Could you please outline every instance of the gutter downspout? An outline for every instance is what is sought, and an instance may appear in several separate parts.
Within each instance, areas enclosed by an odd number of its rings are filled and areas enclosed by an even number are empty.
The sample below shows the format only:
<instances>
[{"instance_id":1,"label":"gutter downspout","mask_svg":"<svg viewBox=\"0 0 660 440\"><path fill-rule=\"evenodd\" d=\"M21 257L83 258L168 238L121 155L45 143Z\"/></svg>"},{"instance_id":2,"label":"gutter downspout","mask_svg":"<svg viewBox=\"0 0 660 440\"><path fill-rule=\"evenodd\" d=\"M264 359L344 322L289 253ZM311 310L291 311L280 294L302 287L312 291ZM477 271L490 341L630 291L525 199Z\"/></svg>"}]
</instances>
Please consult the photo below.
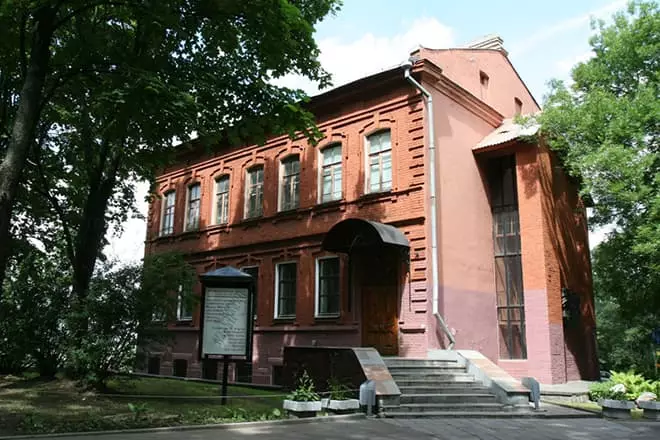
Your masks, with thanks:
<instances>
[{"instance_id":1,"label":"gutter downspout","mask_svg":"<svg viewBox=\"0 0 660 440\"><path fill-rule=\"evenodd\" d=\"M428 123L429 149L429 156L430 168L429 175L430 181L429 188L431 227L431 255L432 301L432 311L434 316L448 338L450 342L448 347L451 351L455 345L455 339L446 324L443 318L439 312L439 288L437 234L437 215L436 190L435 139L433 109L433 102L432 95L417 81L411 76L410 71L413 65L412 60L408 60L400 65L404 70L404 78L424 95Z\"/></svg>"}]
</instances>

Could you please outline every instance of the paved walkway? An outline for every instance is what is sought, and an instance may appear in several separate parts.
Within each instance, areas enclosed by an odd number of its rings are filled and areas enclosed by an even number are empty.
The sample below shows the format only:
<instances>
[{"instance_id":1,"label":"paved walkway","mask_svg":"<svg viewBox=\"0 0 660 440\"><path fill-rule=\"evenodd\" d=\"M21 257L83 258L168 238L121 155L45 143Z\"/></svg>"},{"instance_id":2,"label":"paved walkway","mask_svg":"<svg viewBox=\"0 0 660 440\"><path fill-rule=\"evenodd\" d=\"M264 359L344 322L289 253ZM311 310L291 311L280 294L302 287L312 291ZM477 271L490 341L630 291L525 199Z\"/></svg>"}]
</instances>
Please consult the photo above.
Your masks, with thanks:
<instances>
[{"instance_id":1,"label":"paved walkway","mask_svg":"<svg viewBox=\"0 0 660 440\"><path fill-rule=\"evenodd\" d=\"M70 437L60 437L59 440L176 440L180 439L195 440L276 440L285 439L372 440L376 439L391 440L484 440L488 439L503 440L564 440L623 440L627 439L644 440L660 440L660 423L642 422L617 423L600 419L429 419L354 420L334 421L336 422L291 424L266 427L246 427L230 429L178 431L165 431L139 434L97 435Z\"/></svg>"}]
</instances>

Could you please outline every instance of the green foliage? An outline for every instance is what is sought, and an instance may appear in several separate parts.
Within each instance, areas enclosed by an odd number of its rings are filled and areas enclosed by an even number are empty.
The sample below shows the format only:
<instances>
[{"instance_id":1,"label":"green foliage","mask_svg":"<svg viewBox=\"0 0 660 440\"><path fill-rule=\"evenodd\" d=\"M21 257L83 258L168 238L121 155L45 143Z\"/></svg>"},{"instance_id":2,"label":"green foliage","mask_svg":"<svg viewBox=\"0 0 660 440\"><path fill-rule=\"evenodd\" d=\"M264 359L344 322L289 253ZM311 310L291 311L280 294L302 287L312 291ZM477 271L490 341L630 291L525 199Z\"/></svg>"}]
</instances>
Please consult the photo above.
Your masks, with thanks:
<instances>
[{"instance_id":1,"label":"green foliage","mask_svg":"<svg viewBox=\"0 0 660 440\"><path fill-rule=\"evenodd\" d=\"M337 378L331 377L328 381L328 386L329 396L331 400L346 400L350 398L350 389L344 384L340 382Z\"/></svg>"},{"instance_id":2,"label":"green foliage","mask_svg":"<svg viewBox=\"0 0 660 440\"><path fill-rule=\"evenodd\" d=\"M660 389L660 381L653 382L644 378L642 374L637 374L632 371L626 372L618 372L612 371L610 379L605 382L596 383L590 386L589 394L591 401L597 401L601 399L624 400L635 400L644 392L652 392L657 394ZM611 388L617 384L621 384L625 386L625 393L612 391Z\"/></svg>"},{"instance_id":3,"label":"green foliage","mask_svg":"<svg viewBox=\"0 0 660 440\"><path fill-rule=\"evenodd\" d=\"M308 374L306 370L304 370L302 375L298 379L296 388L288 397L289 400L298 401L317 401L321 400L320 395L316 392L314 383L312 379Z\"/></svg>"},{"instance_id":4,"label":"green foliage","mask_svg":"<svg viewBox=\"0 0 660 440\"><path fill-rule=\"evenodd\" d=\"M138 403L134 404L132 403L128 403L128 407L131 412L134 416L134 420L137 421L141 419L147 412L149 409L146 403Z\"/></svg>"},{"instance_id":5,"label":"green foliage","mask_svg":"<svg viewBox=\"0 0 660 440\"><path fill-rule=\"evenodd\" d=\"M591 224L597 226L612 225L614 229L594 252L594 285L599 307L597 327L601 355L605 368L628 369L632 367L650 376L654 368L650 355L650 329L660 326L660 190L660 65L660 5L654 1L633 1L626 10L616 13L611 24L595 23L597 32L590 42L594 57L573 68L571 86L555 80L540 117L542 132L552 149L558 153L569 172L581 185L582 195L590 197L595 202Z\"/></svg>"},{"instance_id":6,"label":"green foliage","mask_svg":"<svg viewBox=\"0 0 660 440\"><path fill-rule=\"evenodd\" d=\"M159 314L172 315L176 301L174 294L178 285L184 286L182 290L186 297L191 297L194 278L194 269L178 254L163 254L147 258L143 267L136 265L115 268L108 266L102 269L92 282L89 295L83 309L89 324L89 331L68 350L67 366L71 374L86 383L98 387L103 387L111 372L126 372L132 369L135 363L136 347L140 342L144 344L150 341L157 341L166 335L163 326L153 326L153 316Z\"/></svg>"}]
</instances>

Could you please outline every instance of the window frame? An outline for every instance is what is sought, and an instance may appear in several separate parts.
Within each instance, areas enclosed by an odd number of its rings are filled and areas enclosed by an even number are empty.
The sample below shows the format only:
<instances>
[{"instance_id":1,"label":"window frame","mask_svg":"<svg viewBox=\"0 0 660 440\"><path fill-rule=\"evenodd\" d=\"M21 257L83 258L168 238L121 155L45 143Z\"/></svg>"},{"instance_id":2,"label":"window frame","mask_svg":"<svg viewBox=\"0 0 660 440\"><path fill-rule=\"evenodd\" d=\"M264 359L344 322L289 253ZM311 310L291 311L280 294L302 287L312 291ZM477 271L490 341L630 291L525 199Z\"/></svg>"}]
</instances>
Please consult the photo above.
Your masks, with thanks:
<instances>
[{"instance_id":1,"label":"window frame","mask_svg":"<svg viewBox=\"0 0 660 440\"><path fill-rule=\"evenodd\" d=\"M365 185L365 194L377 194L386 193L392 191L394 181L393 164L392 131L390 128L383 128L375 131L364 137L364 146L365 158L364 163ZM370 153L370 149L371 143L370 139L383 133L389 133L389 150L380 150L376 153ZM371 190L371 157L376 155L379 157L379 189L374 191ZM382 156L384 152L389 152L390 158L390 179L388 188L383 188L383 163Z\"/></svg>"},{"instance_id":2,"label":"window frame","mask_svg":"<svg viewBox=\"0 0 660 440\"><path fill-rule=\"evenodd\" d=\"M174 234L174 225L176 210L176 190L172 189L167 191L163 193L162 197L161 208L161 218L159 236L166 236ZM168 208L171 208L171 225L167 232L165 229L165 221L167 214ZM168 198L171 193L173 196L172 206L167 206Z\"/></svg>"},{"instance_id":3,"label":"window frame","mask_svg":"<svg viewBox=\"0 0 660 440\"><path fill-rule=\"evenodd\" d=\"M246 266L241 266L239 270L243 271L246 269L257 269L257 276L254 283L254 290L253 294L254 294L252 301L253 309L253 318L256 322L258 315L258 306L259 284L259 279L261 275L261 270L260 265L250 265Z\"/></svg>"},{"instance_id":4,"label":"window frame","mask_svg":"<svg viewBox=\"0 0 660 440\"><path fill-rule=\"evenodd\" d=\"M227 225L229 224L231 196L231 176L228 174L223 174L216 177L213 181L213 201L211 217L214 225ZM227 207L226 214L226 219L223 220L218 218L218 185L220 181L226 179L227 181L227 191L222 193L223 195L226 194L226 203Z\"/></svg>"},{"instance_id":5,"label":"window frame","mask_svg":"<svg viewBox=\"0 0 660 440\"><path fill-rule=\"evenodd\" d=\"M177 301L176 318L177 322L190 322L193 320L193 316L194 312L192 308L189 310L185 310L185 306L182 295L182 286L179 286L177 294ZM188 314L184 315L184 311L188 312Z\"/></svg>"},{"instance_id":6,"label":"window frame","mask_svg":"<svg viewBox=\"0 0 660 440\"><path fill-rule=\"evenodd\" d=\"M335 202L342 200L344 196L343 187L344 182L343 169L343 145L339 142L332 143L325 146L319 150L318 161L318 202L319 204ZM340 157L339 161L328 165L324 165L324 152L334 148L339 148L340 152ZM330 197L328 200L324 200L323 184L323 178L324 172L328 167L331 171L331 188ZM338 192L335 189L335 168L340 168L341 184L339 190L339 197L334 199L334 195Z\"/></svg>"},{"instance_id":7,"label":"window frame","mask_svg":"<svg viewBox=\"0 0 660 440\"><path fill-rule=\"evenodd\" d=\"M246 169L245 176L244 206L243 218L246 220L258 218L264 216L264 192L265 170L265 166L262 164L258 164ZM249 208L250 204L250 189L253 187L250 182L250 174L253 172L258 172L260 169L262 173L261 178L261 182L253 186L257 188L260 184L261 190L261 197L259 207L259 212L251 215Z\"/></svg>"},{"instance_id":8,"label":"window frame","mask_svg":"<svg viewBox=\"0 0 660 440\"><path fill-rule=\"evenodd\" d=\"M296 318L297 309L296 305L298 294L298 270L299 268L298 261L294 260L285 261L279 262L275 264L275 287L274 292L275 296L274 301L274 319L285 320L290 320ZM280 315L279 305L280 299L280 272L279 268L284 265L288 265L290 264L295 265L295 272L296 276L295 280L294 311L294 315Z\"/></svg>"},{"instance_id":9,"label":"window frame","mask_svg":"<svg viewBox=\"0 0 660 440\"><path fill-rule=\"evenodd\" d=\"M201 211L202 191L202 187L200 182L194 182L187 185L186 195L186 199L184 217L184 232L196 231L200 229ZM198 204L197 211L196 224L192 227L189 219L190 211L191 197L192 189L196 187L198 190L198 195L196 200Z\"/></svg>"},{"instance_id":10,"label":"window frame","mask_svg":"<svg viewBox=\"0 0 660 440\"><path fill-rule=\"evenodd\" d=\"M315 271L315 294L314 299L315 303L314 310L314 314L315 318L337 318L341 316L341 262L341 257L334 255L325 256L316 258ZM320 310L321 270L321 263L326 260L336 260L338 265L337 282L338 291L337 292L337 301L338 311L331 313L322 313Z\"/></svg>"},{"instance_id":11,"label":"window frame","mask_svg":"<svg viewBox=\"0 0 660 440\"><path fill-rule=\"evenodd\" d=\"M278 212L294 211L300 207L300 188L301 164L300 155L296 153L285 156L279 162L278 185ZM293 195L296 202L294 206L283 207L284 193L284 178L291 178L295 179L297 177L296 193ZM297 160L298 164L298 171L289 175L285 175L286 162L292 162Z\"/></svg>"}]
</instances>

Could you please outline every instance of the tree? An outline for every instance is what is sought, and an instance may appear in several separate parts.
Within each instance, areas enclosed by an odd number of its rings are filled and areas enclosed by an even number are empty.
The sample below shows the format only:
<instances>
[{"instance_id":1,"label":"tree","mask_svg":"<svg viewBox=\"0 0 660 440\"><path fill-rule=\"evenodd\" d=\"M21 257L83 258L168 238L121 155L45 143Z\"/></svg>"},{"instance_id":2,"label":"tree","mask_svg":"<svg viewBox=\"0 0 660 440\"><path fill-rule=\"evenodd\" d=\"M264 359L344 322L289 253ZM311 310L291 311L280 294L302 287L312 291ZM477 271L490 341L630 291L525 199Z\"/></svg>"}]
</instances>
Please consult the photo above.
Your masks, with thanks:
<instances>
[{"instance_id":1,"label":"tree","mask_svg":"<svg viewBox=\"0 0 660 440\"><path fill-rule=\"evenodd\" d=\"M590 196L595 202L592 224L597 226L612 225L614 230L594 253L594 277L598 303L605 308L599 315L618 319L623 325L599 322L599 339L602 347L614 347L615 341L605 339L622 337L620 333L606 330L625 327L638 329L626 334L627 346L648 347L650 342L649 329L660 326L660 129L660 8L657 2L635 1L626 10L614 15L612 24L596 23L598 33L589 40L595 57L576 66L572 72L573 83L570 87L560 82L554 81L540 120L551 147L558 152L569 172L581 185L582 194ZM629 359L629 365L639 364L633 359ZM615 364L622 365L620 357Z\"/></svg>"},{"instance_id":2,"label":"tree","mask_svg":"<svg viewBox=\"0 0 660 440\"><path fill-rule=\"evenodd\" d=\"M67 351L66 367L69 371L88 385L102 389L107 378L117 372L129 372L135 366L138 345L163 342L167 334L164 321L156 320L159 316L174 316L178 293L176 286L181 286L184 300L192 300L192 289L196 276L194 268L185 262L181 254L167 253L147 258L144 263L121 266L106 264L98 270L92 281L84 309L89 323L89 331L79 340L73 339Z\"/></svg>"},{"instance_id":3,"label":"tree","mask_svg":"<svg viewBox=\"0 0 660 440\"><path fill-rule=\"evenodd\" d=\"M301 91L273 86L270 80L295 72L327 86L329 78L317 60L319 52L313 38L314 24L339 7L337 0L256 0L248 2L169 0L83 1L7 0L0 10L0 26L7 37L0 49L3 65L0 69L0 98L4 97L2 117L5 155L0 166L0 281L10 252L9 227L21 175L29 173L27 188L37 190L55 215L48 225L60 228L73 270L73 287L77 303L84 302L109 221L122 219L134 201L130 178L148 178L172 156L171 138L187 139L194 130L203 136L221 132L232 141L300 130L313 138L319 134L313 127L313 116L299 106L306 98ZM28 213L32 206L44 204L25 202ZM31 171L24 168L28 162L33 163ZM12 69L16 64L27 68Z\"/></svg>"}]
</instances>

